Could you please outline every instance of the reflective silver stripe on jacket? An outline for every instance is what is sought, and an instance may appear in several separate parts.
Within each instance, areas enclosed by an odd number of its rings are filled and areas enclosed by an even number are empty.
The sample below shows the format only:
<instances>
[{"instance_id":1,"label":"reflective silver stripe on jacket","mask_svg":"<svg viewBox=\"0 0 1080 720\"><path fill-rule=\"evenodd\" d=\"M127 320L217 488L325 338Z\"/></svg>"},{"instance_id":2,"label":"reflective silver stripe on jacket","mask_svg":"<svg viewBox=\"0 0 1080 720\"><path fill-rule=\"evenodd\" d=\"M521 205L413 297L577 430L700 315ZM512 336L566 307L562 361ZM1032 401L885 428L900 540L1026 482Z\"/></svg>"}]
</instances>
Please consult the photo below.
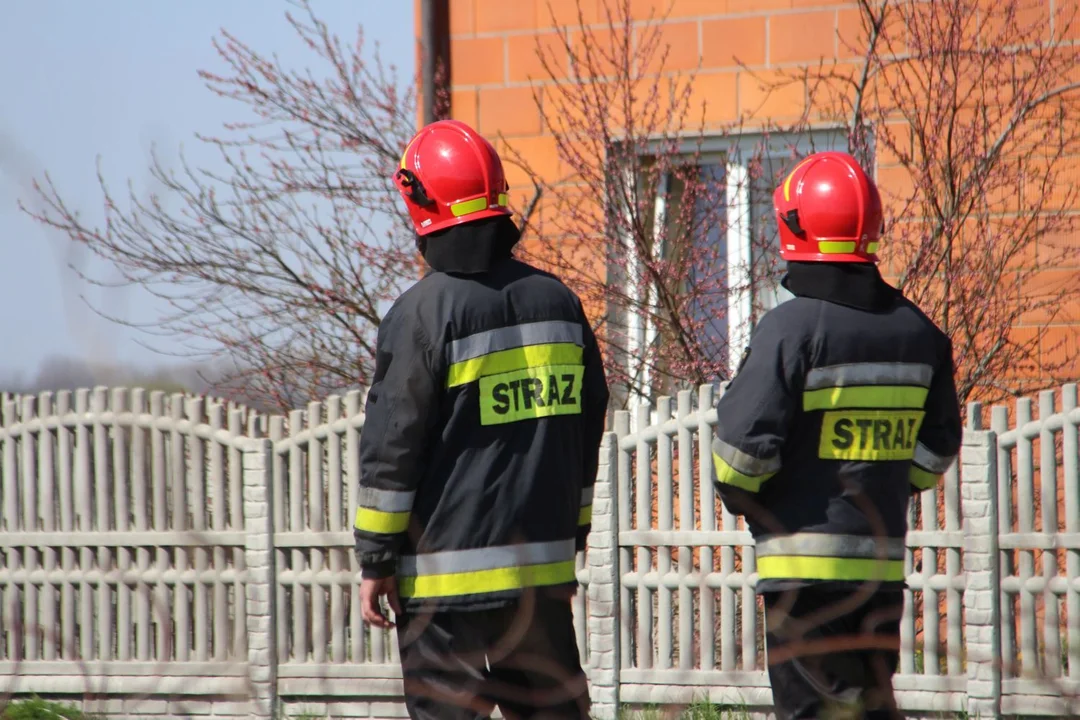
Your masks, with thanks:
<instances>
[{"instance_id":1,"label":"reflective silver stripe on jacket","mask_svg":"<svg viewBox=\"0 0 1080 720\"><path fill-rule=\"evenodd\" d=\"M918 363L852 363L811 369L807 374L805 390L809 391L833 387L869 385L914 385L929 388L933 375L932 365Z\"/></svg>"},{"instance_id":2,"label":"reflective silver stripe on jacket","mask_svg":"<svg viewBox=\"0 0 1080 720\"><path fill-rule=\"evenodd\" d=\"M360 491L358 502L359 506L390 513L407 512L412 509L416 492L406 492L364 487Z\"/></svg>"},{"instance_id":3,"label":"reflective silver stripe on jacket","mask_svg":"<svg viewBox=\"0 0 1080 720\"><path fill-rule=\"evenodd\" d=\"M713 437L712 451L733 469L746 476L757 477L778 472L781 467L779 455L766 459L758 458L735 447L717 437Z\"/></svg>"},{"instance_id":4,"label":"reflective silver stripe on jacket","mask_svg":"<svg viewBox=\"0 0 1080 720\"><path fill-rule=\"evenodd\" d=\"M881 558L889 560L903 560L906 543L904 539L820 533L795 533L790 535L768 536L757 539L755 545L756 554L760 557L775 556L806 556L852 558Z\"/></svg>"},{"instance_id":5,"label":"reflective silver stripe on jacket","mask_svg":"<svg viewBox=\"0 0 1080 720\"><path fill-rule=\"evenodd\" d=\"M922 443L917 443L914 451L913 462L921 468L935 474L942 474L946 472L955 460L955 456L949 457L943 457L933 452Z\"/></svg>"},{"instance_id":6,"label":"reflective silver stripe on jacket","mask_svg":"<svg viewBox=\"0 0 1080 720\"><path fill-rule=\"evenodd\" d=\"M583 328L577 323L565 321L545 321L511 326L474 334L451 342L448 349L449 356L448 360L450 364L462 362L496 352L527 346L548 343L570 343L583 346Z\"/></svg>"},{"instance_id":7,"label":"reflective silver stripe on jacket","mask_svg":"<svg viewBox=\"0 0 1080 720\"><path fill-rule=\"evenodd\" d=\"M449 574L570 561L575 559L575 538L557 541L440 552L400 557L398 565L400 576L420 576Z\"/></svg>"},{"instance_id":8,"label":"reflective silver stripe on jacket","mask_svg":"<svg viewBox=\"0 0 1080 720\"><path fill-rule=\"evenodd\" d=\"M594 489L593 487L587 487L582 489L581 500L580 504L582 508L591 505L593 501Z\"/></svg>"}]
</instances>

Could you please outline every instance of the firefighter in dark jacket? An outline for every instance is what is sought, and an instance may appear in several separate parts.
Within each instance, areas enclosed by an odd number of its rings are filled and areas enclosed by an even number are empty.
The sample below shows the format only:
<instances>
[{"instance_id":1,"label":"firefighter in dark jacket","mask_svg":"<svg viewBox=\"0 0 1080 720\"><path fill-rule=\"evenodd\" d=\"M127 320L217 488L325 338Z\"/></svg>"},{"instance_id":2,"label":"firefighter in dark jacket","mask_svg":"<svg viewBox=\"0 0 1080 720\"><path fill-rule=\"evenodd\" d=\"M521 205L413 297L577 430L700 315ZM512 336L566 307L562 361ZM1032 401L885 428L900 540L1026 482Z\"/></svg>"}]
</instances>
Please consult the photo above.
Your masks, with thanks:
<instances>
[{"instance_id":1,"label":"firefighter in dark jacket","mask_svg":"<svg viewBox=\"0 0 1080 720\"><path fill-rule=\"evenodd\" d=\"M394 303L379 327L374 372L360 444L361 480L355 526L356 555L362 570L361 605L364 620L377 627L391 627L379 604L384 595L394 611L410 718L441 719L485 717L497 703L506 717L587 718L589 698L575 637L570 600L577 588L575 554L585 549L591 516L592 496L609 395L597 343L578 297L556 278L512 258L511 250L521 235L510 217L504 170L494 147L465 123L441 120L425 127L408 144L394 178L415 227L419 248L431 271Z\"/></svg>"},{"instance_id":2,"label":"firefighter in dark jacket","mask_svg":"<svg viewBox=\"0 0 1080 720\"><path fill-rule=\"evenodd\" d=\"M910 496L934 487L959 453L961 425L950 340L916 306L882 279L876 265L883 214L877 187L849 154L823 151L803 159L774 193L782 256L789 269L782 285L795 296L761 317L732 381L718 403L713 451L716 486L724 505L744 517L754 538L758 583L766 607L766 647L777 718L828 718L831 707L869 718L898 718L891 682L899 660L899 623L903 605L905 537Z\"/></svg>"}]
</instances>

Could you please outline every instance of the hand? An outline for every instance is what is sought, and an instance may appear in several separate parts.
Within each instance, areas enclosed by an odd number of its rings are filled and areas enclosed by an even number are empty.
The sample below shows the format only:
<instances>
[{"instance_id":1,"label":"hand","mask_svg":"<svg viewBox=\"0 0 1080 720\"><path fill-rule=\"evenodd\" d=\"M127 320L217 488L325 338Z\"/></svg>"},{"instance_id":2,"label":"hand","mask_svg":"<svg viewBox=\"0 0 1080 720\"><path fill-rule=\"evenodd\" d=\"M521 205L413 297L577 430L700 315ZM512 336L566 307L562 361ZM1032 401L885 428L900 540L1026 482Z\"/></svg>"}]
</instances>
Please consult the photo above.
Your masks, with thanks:
<instances>
[{"instance_id":1,"label":"hand","mask_svg":"<svg viewBox=\"0 0 1080 720\"><path fill-rule=\"evenodd\" d=\"M394 623L389 620L383 612L380 603L380 598L385 595L391 608L397 616L402 613L398 593L396 578L391 576L386 578L376 579L362 579L360 589L360 601L362 618L365 622L374 627L385 629L395 627Z\"/></svg>"}]
</instances>

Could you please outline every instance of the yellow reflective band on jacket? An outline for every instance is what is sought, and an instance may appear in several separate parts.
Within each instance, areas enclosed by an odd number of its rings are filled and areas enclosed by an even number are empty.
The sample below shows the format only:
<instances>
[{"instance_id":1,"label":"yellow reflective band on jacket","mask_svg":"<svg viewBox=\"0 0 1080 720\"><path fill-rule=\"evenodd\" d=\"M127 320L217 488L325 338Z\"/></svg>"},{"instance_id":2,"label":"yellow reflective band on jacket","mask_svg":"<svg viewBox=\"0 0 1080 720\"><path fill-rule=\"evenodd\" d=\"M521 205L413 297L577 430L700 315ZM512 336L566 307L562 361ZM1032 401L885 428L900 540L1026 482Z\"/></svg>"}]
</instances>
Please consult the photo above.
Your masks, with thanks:
<instances>
[{"instance_id":1,"label":"yellow reflective band on jacket","mask_svg":"<svg viewBox=\"0 0 1080 720\"><path fill-rule=\"evenodd\" d=\"M529 419L581 413L581 392L584 369L582 365L547 365L539 367L529 367L504 373L482 377L479 383L481 424L486 426L516 422Z\"/></svg>"},{"instance_id":2,"label":"yellow reflective band on jacket","mask_svg":"<svg viewBox=\"0 0 1080 720\"><path fill-rule=\"evenodd\" d=\"M361 531L382 534L394 534L403 532L407 529L411 512L389 512L363 507L358 507L355 518L355 528Z\"/></svg>"},{"instance_id":3,"label":"yellow reflective band on jacket","mask_svg":"<svg viewBox=\"0 0 1080 720\"><path fill-rule=\"evenodd\" d=\"M911 484L920 490L926 490L935 487L939 482L942 476L938 474L927 471L913 464L910 469L909 474L909 479Z\"/></svg>"},{"instance_id":4,"label":"yellow reflective band on jacket","mask_svg":"<svg viewBox=\"0 0 1080 720\"><path fill-rule=\"evenodd\" d=\"M856 410L826 412L823 417L818 456L823 459L845 460L884 461L909 460L913 457L919 431L925 413L921 409L902 412L882 410L856 411Z\"/></svg>"},{"instance_id":5,"label":"yellow reflective band on jacket","mask_svg":"<svg viewBox=\"0 0 1080 720\"><path fill-rule=\"evenodd\" d=\"M355 519L355 528L361 531L380 534L395 534L403 531L407 528L415 496L415 491L390 490L365 486L361 486L359 495L358 507Z\"/></svg>"},{"instance_id":6,"label":"yellow reflective band on jacket","mask_svg":"<svg viewBox=\"0 0 1080 720\"><path fill-rule=\"evenodd\" d=\"M757 572L760 579L781 579L851 581L872 581L893 582L904 581L904 560L885 560L862 558L845 558L802 556L776 556L757 558Z\"/></svg>"},{"instance_id":7,"label":"yellow reflective band on jacket","mask_svg":"<svg viewBox=\"0 0 1080 720\"><path fill-rule=\"evenodd\" d=\"M717 482L736 487L752 492L758 492L762 484L778 472L781 466L779 457L761 458L744 451L715 435L712 442L712 451Z\"/></svg>"},{"instance_id":8,"label":"yellow reflective band on jacket","mask_svg":"<svg viewBox=\"0 0 1080 720\"><path fill-rule=\"evenodd\" d=\"M556 563L417 577L404 577L399 579L399 591L403 598L442 598L508 591L573 582L576 578L575 560Z\"/></svg>"},{"instance_id":9,"label":"yellow reflective band on jacket","mask_svg":"<svg viewBox=\"0 0 1080 720\"><path fill-rule=\"evenodd\" d=\"M587 487L582 489L578 522L579 526L591 525L594 487Z\"/></svg>"},{"instance_id":10,"label":"yellow reflective band on jacket","mask_svg":"<svg viewBox=\"0 0 1080 720\"><path fill-rule=\"evenodd\" d=\"M476 381L483 376L499 374L527 368L564 365L582 365L583 357L583 347L569 343L550 343L533 345L494 352L450 365L447 382L448 387L455 387Z\"/></svg>"},{"instance_id":11,"label":"yellow reflective band on jacket","mask_svg":"<svg viewBox=\"0 0 1080 720\"><path fill-rule=\"evenodd\" d=\"M730 465L719 455L714 452L713 457L717 482L737 487L750 492L758 492L762 484L776 473L774 472L752 476L740 472Z\"/></svg>"},{"instance_id":12,"label":"yellow reflective band on jacket","mask_svg":"<svg viewBox=\"0 0 1080 720\"><path fill-rule=\"evenodd\" d=\"M811 411L850 408L905 408L918 409L924 406L928 392L928 388L904 386L863 386L859 387L833 387L803 392L803 411Z\"/></svg>"},{"instance_id":13,"label":"yellow reflective band on jacket","mask_svg":"<svg viewBox=\"0 0 1080 720\"><path fill-rule=\"evenodd\" d=\"M402 597L419 599L457 597L499 592L572 582L576 581L575 539L519 545L448 551L399 558L398 577L399 589Z\"/></svg>"}]
</instances>

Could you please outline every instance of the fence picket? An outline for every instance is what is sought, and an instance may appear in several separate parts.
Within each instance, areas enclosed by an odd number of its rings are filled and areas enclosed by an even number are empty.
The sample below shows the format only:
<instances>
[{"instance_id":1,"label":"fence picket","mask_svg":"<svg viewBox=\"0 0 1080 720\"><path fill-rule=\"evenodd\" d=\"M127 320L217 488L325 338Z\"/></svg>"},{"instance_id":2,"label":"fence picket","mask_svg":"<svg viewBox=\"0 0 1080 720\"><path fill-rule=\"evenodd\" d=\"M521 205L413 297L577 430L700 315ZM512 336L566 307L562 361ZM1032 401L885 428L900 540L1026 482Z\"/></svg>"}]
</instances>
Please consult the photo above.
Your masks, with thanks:
<instances>
[{"instance_id":1,"label":"fence picket","mask_svg":"<svg viewBox=\"0 0 1080 720\"><path fill-rule=\"evenodd\" d=\"M170 588L165 581L164 574L170 566L170 554L168 549L159 546L155 552L155 568L159 574L154 590L153 622L155 626L155 643L152 657L160 662L172 659L176 653L174 634L169 631L169 618L171 602ZM151 437L153 512L153 530L163 532L169 530L168 497L168 453L167 440L163 426L156 423L151 426ZM165 395L160 391L152 391L150 400L151 416L157 418L166 416ZM174 473L173 485L178 484Z\"/></svg>"},{"instance_id":2,"label":"fence picket","mask_svg":"<svg viewBox=\"0 0 1080 720\"><path fill-rule=\"evenodd\" d=\"M354 521L353 516L357 509L360 472L359 449L359 431L350 424L345 432L346 470L345 480L348 502L346 518L351 528ZM360 611L359 584L355 582L351 584L349 601L350 615L349 620L350 658L355 664L367 660L366 651L365 630ZM346 397L346 415L352 419L361 413L361 399L359 391L350 391ZM359 569L354 553L347 551L346 556L349 569L355 575Z\"/></svg>"},{"instance_id":3,"label":"fence picket","mask_svg":"<svg viewBox=\"0 0 1080 720\"><path fill-rule=\"evenodd\" d=\"M1062 389L1062 411L1066 418L1062 431L1062 453L1064 469L1064 493L1065 533L1080 534L1080 447L1077 424L1074 417L1078 408L1077 384L1069 383ZM1066 576L1073 580L1067 592L1066 607L1067 621L1068 673L1069 679L1080 680L1080 588L1075 578L1080 578L1080 548L1073 548L1066 551Z\"/></svg>"},{"instance_id":4,"label":"fence picket","mask_svg":"<svg viewBox=\"0 0 1080 720\"><path fill-rule=\"evenodd\" d=\"M90 409L88 389L79 389L76 395L76 405L77 421L76 432L75 503L79 531L88 532L93 531L91 491L91 433L88 416ZM95 659L94 648L94 639L95 617L91 583L84 573L79 590L80 617L78 628L80 643L80 660L87 661ZM93 566L93 554L89 547L80 547L79 569L86 569Z\"/></svg>"},{"instance_id":5,"label":"fence picket","mask_svg":"<svg viewBox=\"0 0 1080 720\"><path fill-rule=\"evenodd\" d=\"M647 584L647 579L652 569L652 556L649 547L640 546L637 551L637 565L636 572L637 594L636 600L637 614L637 667L643 669L651 668L653 664L654 643L653 638L653 594ZM635 529L644 530L652 529L652 482L651 453L649 445L643 435L639 435L636 456L636 518ZM643 404L638 406L636 414L636 428L640 431L649 425L650 407Z\"/></svg>"},{"instance_id":6,"label":"fence picket","mask_svg":"<svg viewBox=\"0 0 1080 720\"><path fill-rule=\"evenodd\" d=\"M206 411L212 439L208 441L209 460L208 464L210 496L210 513L211 529L216 532L224 531L227 527L226 504L225 449L218 439L225 426L225 408L219 403L212 403ZM222 661L228 656L228 592L222 574L226 567L226 551L224 547L213 547L213 555L211 565L213 572L213 599L212 603L213 645L212 656L214 660Z\"/></svg>"},{"instance_id":7,"label":"fence picket","mask_svg":"<svg viewBox=\"0 0 1080 720\"><path fill-rule=\"evenodd\" d=\"M658 668L665 669L671 667L673 658L672 627L674 616L672 609L672 590L668 585L672 569L672 555L670 546L657 547L657 565L655 575L657 579L657 652ZM659 478L673 478L672 447L671 436L661 430L657 439L657 528L664 533L673 530L673 482L660 482ZM671 419L672 409L671 397L660 397L657 404L657 425L663 425Z\"/></svg>"},{"instance_id":8,"label":"fence picket","mask_svg":"<svg viewBox=\"0 0 1080 720\"><path fill-rule=\"evenodd\" d=\"M712 408L714 394L712 385L704 385L699 389L696 428L698 444L699 490L702 531L709 532L716 531L716 501L711 479L714 475L711 447L712 433L707 421L707 413ZM715 592L708 582L715 570L714 561L714 549L710 546L702 546L700 550L700 581L698 585L700 628L700 669L713 670L715 666L715 615L716 601ZM733 570L733 550L728 546L721 549L721 555L726 552L730 555ZM721 636L722 647L729 647L726 634ZM721 669L730 670L735 666L733 657L729 666ZM721 592L733 597L728 588L723 588Z\"/></svg>"},{"instance_id":9,"label":"fence picket","mask_svg":"<svg viewBox=\"0 0 1080 720\"><path fill-rule=\"evenodd\" d=\"M23 428L20 439L21 460L20 467L23 483L21 502L22 518L21 531L32 531L38 530L38 508L37 443L30 429L30 422L35 416L35 398L24 396L22 406ZM25 585L21 611L19 615L22 624L23 642L23 660L37 660L39 651L40 623L38 601L39 589L36 582L28 581ZM38 569L38 548L27 545L23 547L23 564L29 575Z\"/></svg>"},{"instance_id":10,"label":"fence picket","mask_svg":"<svg viewBox=\"0 0 1080 720\"><path fill-rule=\"evenodd\" d=\"M289 429L292 442L289 448L289 520L288 529L292 532L302 532L305 526L304 479L304 448L297 442L296 437L304 429L304 411L295 409L289 416ZM306 662L309 655L308 635L309 607L307 589L297 581L301 574L308 571L304 550L295 547L291 554L291 567L293 581L290 587L293 611L291 620L293 633L292 652L290 656L293 661Z\"/></svg>"},{"instance_id":11,"label":"fence picket","mask_svg":"<svg viewBox=\"0 0 1080 720\"><path fill-rule=\"evenodd\" d=\"M689 390L679 391L677 398L677 416L680 421L677 438L677 444L679 476L678 482L679 498L679 529L692 531L696 528L694 508L693 467L694 450L692 432L685 422L691 415L692 396ZM685 670L694 666L694 596L690 585L694 572L694 548L687 545L678 547L678 561L679 593L678 603L679 615L679 642L678 667ZM703 574L705 569L701 568L698 575Z\"/></svg>"},{"instance_id":12,"label":"fence picket","mask_svg":"<svg viewBox=\"0 0 1080 720\"><path fill-rule=\"evenodd\" d=\"M304 529L313 532L321 532L325 530L324 512L323 445L315 435L315 430L322 425L322 405L316 401L308 404L307 417L307 427L310 433L307 450L308 468L308 521ZM327 651L326 627L327 621L327 594L325 588L318 581L322 579L324 564L323 548L310 548L310 553L312 633L312 658L315 663L326 663Z\"/></svg>"},{"instance_id":13,"label":"fence picket","mask_svg":"<svg viewBox=\"0 0 1080 720\"><path fill-rule=\"evenodd\" d=\"M237 546L232 549L232 566L239 577L232 584L232 606L234 610L232 649L233 657L242 658L247 653L247 603L245 599L245 583L238 579L246 575L245 547ZM229 519L228 530L238 531L243 529L245 525L243 507L243 474L242 449L235 443L231 443L228 451ZM237 438L242 436L244 425L244 412L240 409L230 409L228 415L229 437Z\"/></svg>"},{"instance_id":14,"label":"fence picket","mask_svg":"<svg viewBox=\"0 0 1080 720\"><path fill-rule=\"evenodd\" d=\"M345 631L345 605L344 590L339 579L343 568L342 557L344 552L340 547L327 550L330 574L335 580L330 589L330 609L331 647L330 656L331 662L338 664L345 662L346 658ZM328 504L328 527L331 532L340 532L344 530L342 501L343 497L342 483L334 480L342 477L341 468L342 436L336 432L330 432L327 442L327 489L329 497ZM326 403L327 417L326 421L329 426L334 426L341 416L341 398L335 395L328 398Z\"/></svg>"},{"instance_id":15,"label":"fence picket","mask_svg":"<svg viewBox=\"0 0 1080 720\"><path fill-rule=\"evenodd\" d=\"M146 439L148 434L141 426L141 420L147 412L145 391L139 387L132 390L130 406L133 418L131 429L131 469L130 476L134 527L137 532L145 533L151 528L151 499L153 492L148 486L147 470L148 462ZM141 543L136 552L135 560L139 577L135 591L135 658L140 661L148 661L151 656L152 618L152 602L150 586L144 579L150 567L150 550Z\"/></svg>"},{"instance_id":16,"label":"fence picket","mask_svg":"<svg viewBox=\"0 0 1080 720\"><path fill-rule=\"evenodd\" d=\"M1059 531L1058 522L1057 467L1055 433L1046 423L1055 412L1055 392L1050 390L1039 393L1039 419L1044 422L1039 437L1040 459L1039 473L1041 496L1041 531L1052 536ZM1052 678L1059 678L1062 674L1060 619L1058 595L1052 590L1051 583L1058 574L1058 560L1056 551L1044 548L1041 552L1043 576L1047 583L1042 595L1044 612L1042 676Z\"/></svg>"},{"instance_id":17,"label":"fence picket","mask_svg":"<svg viewBox=\"0 0 1080 720\"><path fill-rule=\"evenodd\" d=\"M56 547L41 547L43 568L46 576L42 586L41 629L42 648L41 653L42 660L56 660L60 638L57 613L58 602L56 585L50 580L57 567L57 556ZM52 432L43 426L39 432L37 440L38 470L37 482L41 499L41 530L45 532L55 532L57 515L55 459ZM54 414L52 393L44 392L39 395L37 405L39 418L48 418Z\"/></svg>"},{"instance_id":18,"label":"fence picket","mask_svg":"<svg viewBox=\"0 0 1080 720\"><path fill-rule=\"evenodd\" d=\"M74 458L73 435L64 422L57 426L56 455L59 470L58 474L59 516L59 531L66 533L76 530L75 522L73 475ZM60 604L60 655L63 660L71 661L77 657L76 646L76 586L68 579L76 565L76 551L70 547L62 547L60 557L60 562L64 577L61 587ZM55 409L59 418L64 419L72 412L70 391L61 391L57 396Z\"/></svg>"},{"instance_id":19,"label":"fence picket","mask_svg":"<svg viewBox=\"0 0 1080 720\"><path fill-rule=\"evenodd\" d=\"M1036 613L1035 598L1028 581L1034 576L1034 550L1020 549L1019 568L1020 584L1019 588L1021 615L1020 620L1020 669L1024 676L1033 677L1037 663ZM1034 532L1035 522L1033 453L1031 439L1021 436L1017 443L1017 477L1018 501L1017 516L1020 533L1030 534ZM1022 427L1032 421L1032 400L1025 398L1018 401L1016 407L1016 417L1017 427Z\"/></svg>"},{"instance_id":20,"label":"fence picket","mask_svg":"<svg viewBox=\"0 0 1080 720\"><path fill-rule=\"evenodd\" d=\"M1005 536L1013 531L1013 491L1012 454L1010 450L999 443L997 454L998 480L998 497L1006 500L999 504L999 536ZM1003 587L999 595L1002 610L1001 637L1002 656L1001 660L1003 672L1007 675L1011 675L1015 672L1017 645L1015 630L1016 619L1015 606L1009 593ZM991 429L999 437L1008 431L1008 408L996 405L991 412ZM1001 571L1001 578L1012 576L1016 573L1015 551L1010 550L1000 553Z\"/></svg>"},{"instance_id":21,"label":"fence picket","mask_svg":"<svg viewBox=\"0 0 1080 720\"><path fill-rule=\"evenodd\" d=\"M123 532L130 530L129 489L128 428L134 429L134 424L118 423L111 428L112 443L113 509L115 530ZM116 585L116 659L130 661L132 640L131 634L132 626L130 619L132 615L131 589L126 580L121 579ZM127 390L118 387L112 391L111 408L114 416L121 417L130 411L127 405ZM123 578L132 567L131 549L127 547L117 547L116 552L116 564Z\"/></svg>"},{"instance_id":22,"label":"fence picket","mask_svg":"<svg viewBox=\"0 0 1080 720\"><path fill-rule=\"evenodd\" d=\"M285 456L277 449L279 443L285 442L285 418L280 416L271 417L269 426L270 438L275 444L272 463L272 481L277 502L271 510L273 514L273 528L276 533L288 528L287 521L287 511L291 499L286 487L286 479L288 475ZM276 595L276 605L279 610L276 619L277 656L283 660L289 658L290 637L289 632L289 613L283 611L287 608L287 589L285 583L279 581L273 591ZM285 550L275 543L274 548L276 566L280 570L289 567L288 557Z\"/></svg>"}]
</instances>

